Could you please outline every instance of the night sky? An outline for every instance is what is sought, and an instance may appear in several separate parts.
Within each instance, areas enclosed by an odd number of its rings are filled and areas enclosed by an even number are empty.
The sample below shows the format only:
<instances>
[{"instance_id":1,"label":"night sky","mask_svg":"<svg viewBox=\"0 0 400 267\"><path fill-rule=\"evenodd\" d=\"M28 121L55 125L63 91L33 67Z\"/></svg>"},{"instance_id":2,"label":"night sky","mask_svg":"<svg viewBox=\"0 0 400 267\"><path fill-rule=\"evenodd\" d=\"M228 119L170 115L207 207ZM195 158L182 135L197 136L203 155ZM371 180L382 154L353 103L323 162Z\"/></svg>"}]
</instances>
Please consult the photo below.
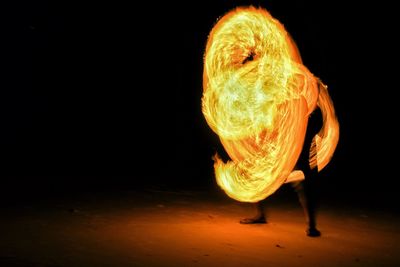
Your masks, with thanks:
<instances>
[{"instance_id":1,"label":"night sky","mask_svg":"<svg viewBox=\"0 0 400 267\"><path fill-rule=\"evenodd\" d=\"M340 141L332 162L321 174L333 192L352 194L356 197L395 199L398 142L395 128L397 121L397 71L398 43L396 39L394 7L386 6L383 0L375 3L349 6L347 1L225 1L199 1L182 4L131 1L83 3L67 1L33 1L19 2L1 8L0 81L0 123L1 191L11 194L85 189L102 190L111 188L138 189L147 186L159 186L201 188L215 187L211 156L222 149L217 137L208 127L201 112L203 54L208 34L217 18L237 6L252 4L266 8L276 18L281 21L297 43L305 65L328 85L341 127Z\"/></svg>"}]
</instances>

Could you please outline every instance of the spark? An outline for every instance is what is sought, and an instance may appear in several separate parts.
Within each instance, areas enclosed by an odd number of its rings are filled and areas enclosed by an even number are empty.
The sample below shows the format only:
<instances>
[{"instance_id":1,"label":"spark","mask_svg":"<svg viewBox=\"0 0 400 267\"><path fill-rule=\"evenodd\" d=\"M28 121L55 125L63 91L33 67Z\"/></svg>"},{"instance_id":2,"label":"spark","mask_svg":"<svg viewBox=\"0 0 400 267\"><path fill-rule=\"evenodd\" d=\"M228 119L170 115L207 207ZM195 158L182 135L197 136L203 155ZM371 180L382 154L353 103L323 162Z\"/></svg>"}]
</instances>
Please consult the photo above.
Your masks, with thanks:
<instances>
[{"instance_id":1,"label":"spark","mask_svg":"<svg viewBox=\"0 0 400 267\"><path fill-rule=\"evenodd\" d=\"M303 65L297 48L293 40L286 31L283 25L262 8L246 7L233 10L221 18L213 28L209 36L204 57L202 111L209 126L219 137L231 160L225 163L216 154L214 167L217 183L230 197L242 202L256 202L265 198L272 194L284 183L304 179L303 173L294 169L303 145L308 116L318 105L321 109L324 121L322 129L315 138L316 151L310 151L310 165L321 170L328 164L335 150L339 137L339 126L335 113L334 107L326 86Z\"/></svg>"}]
</instances>

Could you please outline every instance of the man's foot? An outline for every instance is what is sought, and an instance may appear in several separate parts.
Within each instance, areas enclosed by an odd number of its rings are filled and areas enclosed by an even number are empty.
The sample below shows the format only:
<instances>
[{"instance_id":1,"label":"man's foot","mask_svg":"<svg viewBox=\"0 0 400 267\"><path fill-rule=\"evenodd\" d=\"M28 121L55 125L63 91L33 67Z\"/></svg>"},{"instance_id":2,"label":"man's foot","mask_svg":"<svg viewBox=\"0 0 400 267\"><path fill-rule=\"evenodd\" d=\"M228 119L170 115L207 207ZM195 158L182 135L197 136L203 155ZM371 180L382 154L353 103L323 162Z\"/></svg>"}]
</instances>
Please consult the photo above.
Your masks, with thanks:
<instances>
[{"instance_id":1,"label":"man's foot","mask_svg":"<svg viewBox=\"0 0 400 267\"><path fill-rule=\"evenodd\" d=\"M317 237L321 236L321 232L315 228L308 228L306 232L307 236L312 237Z\"/></svg>"},{"instance_id":2,"label":"man's foot","mask_svg":"<svg viewBox=\"0 0 400 267\"><path fill-rule=\"evenodd\" d=\"M265 218L266 217L256 217L254 218L245 218L241 220L240 221L241 224L266 224L267 222Z\"/></svg>"}]
</instances>

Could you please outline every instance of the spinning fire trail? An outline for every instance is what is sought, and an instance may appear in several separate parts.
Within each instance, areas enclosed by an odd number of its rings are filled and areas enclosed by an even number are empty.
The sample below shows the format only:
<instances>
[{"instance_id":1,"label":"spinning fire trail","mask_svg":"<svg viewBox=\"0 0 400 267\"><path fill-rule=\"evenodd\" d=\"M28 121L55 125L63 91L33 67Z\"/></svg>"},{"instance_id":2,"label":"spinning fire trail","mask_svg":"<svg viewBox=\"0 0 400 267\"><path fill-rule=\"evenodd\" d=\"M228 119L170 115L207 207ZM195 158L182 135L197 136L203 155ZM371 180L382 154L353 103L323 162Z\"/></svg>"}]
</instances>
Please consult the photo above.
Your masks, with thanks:
<instances>
[{"instance_id":1,"label":"spinning fire trail","mask_svg":"<svg viewBox=\"0 0 400 267\"><path fill-rule=\"evenodd\" d=\"M307 127L308 115L319 105L323 116L323 127L314 139L316 151L310 151L310 164L312 168L322 169L329 163L339 139L339 126L331 99L326 86L303 65L297 47L280 22L273 18L266 10L251 7L236 9L223 16L214 27L209 35L204 58L202 111L211 129L216 133L232 161L225 163L216 155L214 167L218 185L231 197L239 201L254 202L264 199L275 192L283 183L303 179L303 172L293 170L302 148Z\"/></svg>"}]
</instances>

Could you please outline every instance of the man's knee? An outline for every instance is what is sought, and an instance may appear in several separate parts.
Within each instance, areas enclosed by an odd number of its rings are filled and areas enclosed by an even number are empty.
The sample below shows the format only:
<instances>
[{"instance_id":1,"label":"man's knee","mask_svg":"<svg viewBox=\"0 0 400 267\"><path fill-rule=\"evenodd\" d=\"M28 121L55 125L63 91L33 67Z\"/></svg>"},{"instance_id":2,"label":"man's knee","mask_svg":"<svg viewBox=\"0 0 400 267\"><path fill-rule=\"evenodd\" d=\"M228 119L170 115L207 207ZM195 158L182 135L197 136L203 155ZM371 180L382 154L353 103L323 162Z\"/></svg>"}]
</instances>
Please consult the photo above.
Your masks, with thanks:
<instances>
[{"instance_id":1,"label":"man's knee","mask_svg":"<svg viewBox=\"0 0 400 267\"><path fill-rule=\"evenodd\" d=\"M292 182L291 185L298 194L303 192L304 190L304 181L294 181L296 182Z\"/></svg>"}]
</instances>

